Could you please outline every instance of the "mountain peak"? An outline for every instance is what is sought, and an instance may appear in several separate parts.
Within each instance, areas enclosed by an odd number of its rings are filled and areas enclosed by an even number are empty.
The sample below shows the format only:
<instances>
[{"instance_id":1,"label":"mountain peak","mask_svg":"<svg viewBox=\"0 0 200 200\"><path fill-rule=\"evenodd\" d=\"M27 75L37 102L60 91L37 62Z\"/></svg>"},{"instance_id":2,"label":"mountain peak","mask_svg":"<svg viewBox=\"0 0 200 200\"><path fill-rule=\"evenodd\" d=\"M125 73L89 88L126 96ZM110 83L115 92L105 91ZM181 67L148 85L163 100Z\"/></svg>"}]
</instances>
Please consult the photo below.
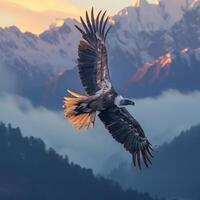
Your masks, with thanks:
<instances>
[{"instance_id":1,"label":"mountain peak","mask_svg":"<svg viewBox=\"0 0 200 200\"><path fill-rule=\"evenodd\" d=\"M138 8L142 7L146 5L150 5L148 4L153 5L151 4L156 5L160 5L160 0L156 0L151 3L150 3L146 0L134 0L133 3L133 7Z\"/></svg>"},{"instance_id":2,"label":"mountain peak","mask_svg":"<svg viewBox=\"0 0 200 200\"><path fill-rule=\"evenodd\" d=\"M139 1L135 2L134 6L127 7L123 9L116 15L113 18L115 22L118 22L118 24L121 24L121 29L123 26L123 29L127 30L127 31L131 29L134 32L148 31L148 32L160 30L167 29L173 25L174 21L166 14L166 10L162 7L155 4L151 4L149 3L145 0L141 1Z\"/></svg>"},{"instance_id":3,"label":"mountain peak","mask_svg":"<svg viewBox=\"0 0 200 200\"><path fill-rule=\"evenodd\" d=\"M60 18L58 18L50 25L50 29L52 29L62 27L65 22L65 20Z\"/></svg>"},{"instance_id":4,"label":"mountain peak","mask_svg":"<svg viewBox=\"0 0 200 200\"><path fill-rule=\"evenodd\" d=\"M199 6L200 6L200 0L192 0L192 2L190 4L190 8L195 8Z\"/></svg>"},{"instance_id":5,"label":"mountain peak","mask_svg":"<svg viewBox=\"0 0 200 200\"><path fill-rule=\"evenodd\" d=\"M138 8L139 8L144 5L149 3L145 0L134 0L133 3L133 7Z\"/></svg>"}]
</instances>

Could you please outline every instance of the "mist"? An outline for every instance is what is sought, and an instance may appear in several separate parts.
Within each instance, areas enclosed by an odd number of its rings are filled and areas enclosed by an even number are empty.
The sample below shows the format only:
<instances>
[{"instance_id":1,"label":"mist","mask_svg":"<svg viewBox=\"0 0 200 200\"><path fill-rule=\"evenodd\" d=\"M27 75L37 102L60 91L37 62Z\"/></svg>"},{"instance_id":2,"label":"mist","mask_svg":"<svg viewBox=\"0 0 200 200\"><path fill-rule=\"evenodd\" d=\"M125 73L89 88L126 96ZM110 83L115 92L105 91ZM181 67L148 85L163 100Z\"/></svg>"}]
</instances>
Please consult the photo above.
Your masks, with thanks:
<instances>
[{"instance_id":1,"label":"mist","mask_svg":"<svg viewBox=\"0 0 200 200\"><path fill-rule=\"evenodd\" d=\"M131 160L131 156L124 150L122 146L115 141L104 127L104 126L98 119L94 129L87 132L85 131L78 131L67 122L62 112L54 112L42 107L37 108L33 107L29 100L18 96L5 94L0 96L0 121L7 123L11 123L14 126L20 126L23 135L42 138L48 147L52 147L56 149L56 151L64 155L68 154L69 160L81 165L81 166L93 169L95 173L100 173L109 159L115 155L117 155L115 162L119 163L123 160ZM136 105L135 107L129 107L129 110L140 123L143 127L147 136L154 145L160 145L171 140L183 130L187 129L192 126L200 123L200 91L185 95L175 91L169 91L157 98L147 98L135 101Z\"/></svg>"},{"instance_id":2,"label":"mist","mask_svg":"<svg viewBox=\"0 0 200 200\"><path fill-rule=\"evenodd\" d=\"M15 73L13 73L6 67L1 63L0 64L0 90L1 94L3 92L8 92L12 93L17 91L17 80L14 74Z\"/></svg>"}]
</instances>

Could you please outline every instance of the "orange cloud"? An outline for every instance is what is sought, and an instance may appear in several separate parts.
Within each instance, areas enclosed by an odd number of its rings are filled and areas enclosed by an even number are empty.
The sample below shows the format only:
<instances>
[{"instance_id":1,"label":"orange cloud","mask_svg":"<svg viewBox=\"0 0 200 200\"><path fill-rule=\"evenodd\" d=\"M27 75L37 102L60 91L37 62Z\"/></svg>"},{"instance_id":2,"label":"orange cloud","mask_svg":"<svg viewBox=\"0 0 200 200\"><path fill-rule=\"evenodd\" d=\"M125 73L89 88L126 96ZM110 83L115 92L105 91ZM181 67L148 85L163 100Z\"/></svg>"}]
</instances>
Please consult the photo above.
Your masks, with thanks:
<instances>
[{"instance_id":1,"label":"orange cloud","mask_svg":"<svg viewBox=\"0 0 200 200\"><path fill-rule=\"evenodd\" d=\"M22 31L30 31L34 33L40 33L48 28L51 23L57 18L68 18L66 17L78 18L78 10L73 10L74 8L69 6L69 9L65 11L67 12L63 12L60 10L56 10L59 7L57 6L55 10L52 9L51 9L53 6L55 1L48 0L49 4L49 6L44 7L44 3L48 1L46 0L42 1L40 9L39 6L39 0L33 1L32 0L28 1L18 0L17 2L22 4L23 2L26 3L26 8L21 5L17 4L12 0L14 2L1 1L0 2L0 26L3 27L14 25L18 26ZM32 2L34 6L30 9L28 8L29 2L31 5L31 1ZM56 2L58 2L63 0L59 0ZM37 11L37 7L38 5L38 9ZM63 9L64 11L64 7L63 5Z\"/></svg>"},{"instance_id":2,"label":"orange cloud","mask_svg":"<svg viewBox=\"0 0 200 200\"><path fill-rule=\"evenodd\" d=\"M77 14L79 13L79 9L73 5L73 4L66 0L4 0L5 2L14 3L29 9L35 11L39 11L54 10L71 14Z\"/></svg>"},{"instance_id":3,"label":"orange cloud","mask_svg":"<svg viewBox=\"0 0 200 200\"><path fill-rule=\"evenodd\" d=\"M0 0L0 27L15 25L19 27L23 31L30 31L37 34L42 32L47 29L52 22L57 18L65 18L70 17L78 19L80 15L82 15L85 10L94 6L97 10L103 9L108 10L108 14L110 15L114 14L124 7L130 5L133 0L115 0L113 5L113 1L103 0L95 0L91 2L91 0L86 0L82 1L72 0ZM150 0L155 2L159 0L157 0Z\"/></svg>"}]
</instances>

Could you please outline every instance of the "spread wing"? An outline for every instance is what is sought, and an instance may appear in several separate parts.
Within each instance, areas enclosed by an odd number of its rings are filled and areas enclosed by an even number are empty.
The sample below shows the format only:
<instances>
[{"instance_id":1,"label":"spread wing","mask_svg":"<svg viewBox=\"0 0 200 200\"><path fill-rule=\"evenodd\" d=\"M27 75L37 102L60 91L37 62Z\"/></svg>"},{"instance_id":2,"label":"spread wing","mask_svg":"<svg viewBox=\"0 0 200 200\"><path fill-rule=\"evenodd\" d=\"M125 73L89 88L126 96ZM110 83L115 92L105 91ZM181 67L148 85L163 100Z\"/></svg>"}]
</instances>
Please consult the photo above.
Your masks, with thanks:
<instances>
[{"instance_id":1,"label":"spread wing","mask_svg":"<svg viewBox=\"0 0 200 200\"><path fill-rule=\"evenodd\" d=\"M79 45L78 52L78 65L80 77L82 83L85 89L89 95L94 95L100 90L106 90L111 88L110 78L107 63L107 52L105 43L107 35L111 27L110 25L108 29L106 27L109 18L108 17L104 20L106 12L101 15L101 10L95 19L93 9L92 7L91 15L91 19L90 19L86 10L86 20L84 21L81 16L80 18L83 28L81 28L75 25L78 30L82 33L82 38Z\"/></svg>"},{"instance_id":2,"label":"spread wing","mask_svg":"<svg viewBox=\"0 0 200 200\"><path fill-rule=\"evenodd\" d=\"M116 106L113 106L113 107L107 110L100 112L99 116L101 120L105 125L105 126L116 140L120 143L124 145L125 149L131 153L133 158L133 162L136 167L137 163L140 169L141 167L141 158L143 158L144 163L148 168L151 163L151 162L149 158L151 156L152 157L151 151L153 150L150 143L145 136L144 132L139 124L133 117L126 109L127 108L120 108Z\"/></svg>"}]
</instances>

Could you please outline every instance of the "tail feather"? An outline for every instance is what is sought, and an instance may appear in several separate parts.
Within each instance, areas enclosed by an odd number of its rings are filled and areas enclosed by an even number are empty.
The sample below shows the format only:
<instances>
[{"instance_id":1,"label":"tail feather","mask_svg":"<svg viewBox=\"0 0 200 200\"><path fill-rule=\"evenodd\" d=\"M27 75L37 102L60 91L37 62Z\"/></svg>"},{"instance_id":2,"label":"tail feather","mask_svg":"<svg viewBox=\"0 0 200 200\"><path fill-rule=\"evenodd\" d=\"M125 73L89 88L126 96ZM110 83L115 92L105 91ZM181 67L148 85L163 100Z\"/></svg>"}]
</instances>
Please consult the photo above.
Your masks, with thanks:
<instances>
[{"instance_id":1,"label":"tail feather","mask_svg":"<svg viewBox=\"0 0 200 200\"><path fill-rule=\"evenodd\" d=\"M82 98L87 98L87 97L79 94L75 92L68 90L67 90L69 94L70 94L75 97Z\"/></svg>"},{"instance_id":2,"label":"tail feather","mask_svg":"<svg viewBox=\"0 0 200 200\"><path fill-rule=\"evenodd\" d=\"M80 102L87 99L89 97L81 95L75 92L68 90L67 90L71 95L73 97L64 97L64 114L65 116L71 124L77 127L77 129L81 129L86 128L84 129L89 129L94 127L94 123L96 118L96 112L88 113L78 113L76 109Z\"/></svg>"},{"instance_id":3,"label":"tail feather","mask_svg":"<svg viewBox=\"0 0 200 200\"><path fill-rule=\"evenodd\" d=\"M93 128L94 126L95 121L96 117L96 113L97 112L91 114L91 124L90 122L91 127L89 128Z\"/></svg>"},{"instance_id":4,"label":"tail feather","mask_svg":"<svg viewBox=\"0 0 200 200\"><path fill-rule=\"evenodd\" d=\"M88 114L84 114L81 118L80 120L78 129L84 128L85 127L88 122L89 124L90 119L89 121L89 114L87 113Z\"/></svg>"}]
</instances>

